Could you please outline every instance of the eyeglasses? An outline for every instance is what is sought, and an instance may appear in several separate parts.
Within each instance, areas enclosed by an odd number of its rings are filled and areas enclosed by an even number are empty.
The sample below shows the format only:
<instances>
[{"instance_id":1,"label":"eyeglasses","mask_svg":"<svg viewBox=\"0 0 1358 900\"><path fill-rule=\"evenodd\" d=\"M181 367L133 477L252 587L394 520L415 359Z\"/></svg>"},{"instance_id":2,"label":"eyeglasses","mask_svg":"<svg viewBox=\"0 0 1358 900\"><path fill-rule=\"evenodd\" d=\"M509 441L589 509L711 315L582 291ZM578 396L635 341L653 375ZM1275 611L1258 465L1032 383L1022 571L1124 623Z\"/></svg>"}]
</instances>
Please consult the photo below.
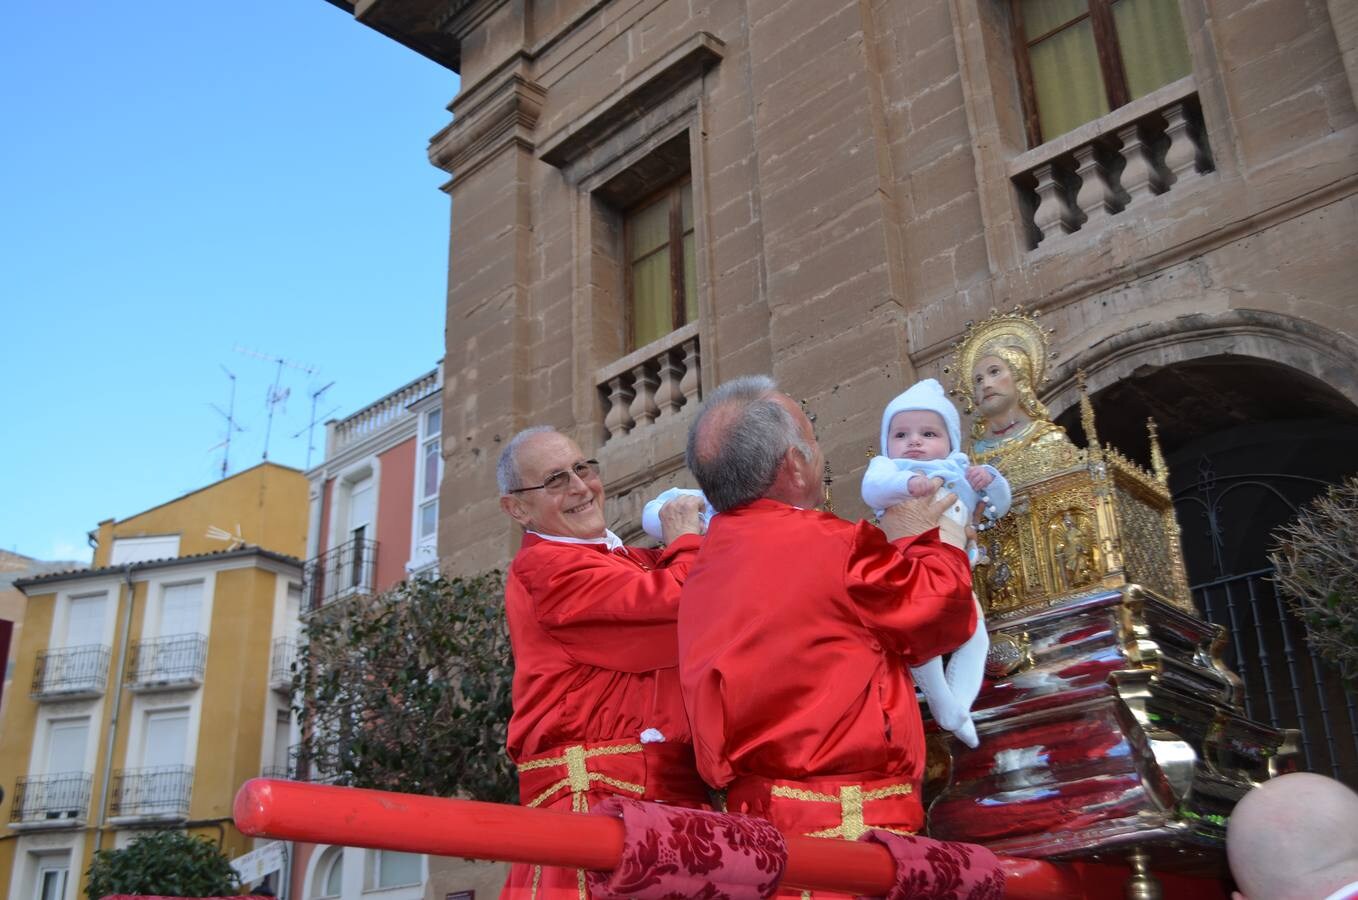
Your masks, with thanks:
<instances>
[{"instance_id":1,"label":"eyeglasses","mask_svg":"<svg viewBox=\"0 0 1358 900\"><path fill-rule=\"evenodd\" d=\"M510 494L536 490L545 490L551 493L558 493L566 490L570 483L570 478L573 474L582 481L598 480L600 465L597 460L585 460L575 464L568 470L555 472L547 476L542 484L534 486L510 490Z\"/></svg>"}]
</instances>

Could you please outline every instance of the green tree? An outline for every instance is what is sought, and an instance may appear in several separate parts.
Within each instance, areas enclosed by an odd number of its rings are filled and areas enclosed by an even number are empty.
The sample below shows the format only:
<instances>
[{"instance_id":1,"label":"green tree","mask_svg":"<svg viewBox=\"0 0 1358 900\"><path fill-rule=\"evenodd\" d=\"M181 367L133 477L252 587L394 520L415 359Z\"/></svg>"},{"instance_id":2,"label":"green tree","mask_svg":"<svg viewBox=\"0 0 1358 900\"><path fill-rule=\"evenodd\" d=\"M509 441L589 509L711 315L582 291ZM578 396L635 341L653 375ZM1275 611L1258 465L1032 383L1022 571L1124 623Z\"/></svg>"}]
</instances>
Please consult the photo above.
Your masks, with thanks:
<instances>
[{"instance_id":1,"label":"green tree","mask_svg":"<svg viewBox=\"0 0 1358 900\"><path fill-rule=\"evenodd\" d=\"M307 621L294 677L294 697L304 734L298 760L307 763L313 779L360 787L505 802L517 800L517 781L504 749L511 702L512 661L503 609L503 576L497 571L473 578L412 579L377 597L356 597L321 609Z\"/></svg>"},{"instance_id":2,"label":"green tree","mask_svg":"<svg viewBox=\"0 0 1358 900\"><path fill-rule=\"evenodd\" d=\"M87 882L86 893L88 900L96 900L109 894L134 894L203 897L233 895L239 892L239 878L229 861L210 840L200 836L190 836L181 832L161 830L139 836L121 850L97 850L86 874Z\"/></svg>"},{"instance_id":3,"label":"green tree","mask_svg":"<svg viewBox=\"0 0 1358 900\"><path fill-rule=\"evenodd\" d=\"M1291 608L1306 624L1309 642L1319 655L1337 667L1348 689L1358 689L1358 476L1352 476L1306 505L1295 521L1279 527L1273 534L1277 544L1269 556L1276 570L1275 582Z\"/></svg>"}]
</instances>

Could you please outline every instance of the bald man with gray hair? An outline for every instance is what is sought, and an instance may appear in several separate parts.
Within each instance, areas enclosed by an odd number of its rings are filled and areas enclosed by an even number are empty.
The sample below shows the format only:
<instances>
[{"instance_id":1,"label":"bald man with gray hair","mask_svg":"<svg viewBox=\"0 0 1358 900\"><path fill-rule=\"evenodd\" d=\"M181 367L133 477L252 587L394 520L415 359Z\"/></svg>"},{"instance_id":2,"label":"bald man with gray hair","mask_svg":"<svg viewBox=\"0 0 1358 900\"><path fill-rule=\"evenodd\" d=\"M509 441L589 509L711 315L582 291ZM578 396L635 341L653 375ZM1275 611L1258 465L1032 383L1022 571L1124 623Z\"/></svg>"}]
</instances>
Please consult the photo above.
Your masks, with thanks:
<instances>
[{"instance_id":1,"label":"bald man with gray hair","mask_svg":"<svg viewBox=\"0 0 1358 900\"><path fill-rule=\"evenodd\" d=\"M917 832L924 824L919 792L925 754L921 717L907 667L961 646L977 625L966 553L939 540L936 522L955 497L916 499L886 512L881 529L865 522L851 523L819 510L824 459L808 417L768 376L753 376L728 382L709 395L689 434L686 461L716 513L682 591L679 613L680 678L700 772L710 785L728 790L727 809L766 817L786 833L856 838L870 826Z\"/></svg>"},{"instance_id":2,"label":"bald man with gray hair","mask_svg":"<svg viewBox=\"0 0 1358 900\"><path fill-rule=\"evenodd\" d=\"M1228 823L1227 850L1232 873L1237 883L1236 900L1358 900L1358 794L1339 782L1313 773L1289 773L1267 781L1246 794L1234 809Z\"/></svg>"}]
</instances>

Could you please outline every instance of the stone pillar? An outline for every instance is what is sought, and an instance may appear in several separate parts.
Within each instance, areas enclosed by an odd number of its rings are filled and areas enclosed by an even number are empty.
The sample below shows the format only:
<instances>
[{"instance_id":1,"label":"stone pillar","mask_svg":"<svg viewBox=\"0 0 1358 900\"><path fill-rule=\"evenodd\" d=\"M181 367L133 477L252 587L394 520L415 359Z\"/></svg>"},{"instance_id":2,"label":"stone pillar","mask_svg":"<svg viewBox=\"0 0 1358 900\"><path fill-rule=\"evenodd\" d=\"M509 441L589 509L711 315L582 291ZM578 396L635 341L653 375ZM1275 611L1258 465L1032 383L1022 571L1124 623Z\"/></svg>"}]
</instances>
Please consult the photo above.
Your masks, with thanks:
<instances>
[{"instance_id":1,"label":"stone pillar","mask_svg":"<svg viewBox=\"0 0 1358 900\"><path fill-rule=\"evenodd\" d=\"M534 132L546 92L532 80L526 62L495 66L526 39L516 3L474 3L464 10L467 22L448 26L462 29L463 89L452 105L455 121L433 138L428 152L432 163L452 176L444 188L452 200L447 307L444 408L445 470L441 488L440 557L450 573L470 573L501 564L517 549L517 532L499 510L494 468L501 447L533 412L529 386L534 319L530 305L533 212L531 179L538 164L534 156Z\"/></svg>"}]
</instances>

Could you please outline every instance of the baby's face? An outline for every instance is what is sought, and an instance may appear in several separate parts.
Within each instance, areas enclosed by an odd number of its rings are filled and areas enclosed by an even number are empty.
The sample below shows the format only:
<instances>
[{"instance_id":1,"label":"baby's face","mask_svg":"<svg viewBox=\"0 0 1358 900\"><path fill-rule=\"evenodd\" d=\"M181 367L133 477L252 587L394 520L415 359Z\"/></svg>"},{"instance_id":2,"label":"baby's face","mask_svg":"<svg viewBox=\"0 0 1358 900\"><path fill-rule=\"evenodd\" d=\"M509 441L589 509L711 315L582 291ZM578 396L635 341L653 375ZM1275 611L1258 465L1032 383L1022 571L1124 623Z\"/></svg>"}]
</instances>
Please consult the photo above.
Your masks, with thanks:
<instances>
[{"instance_id":1,"label":"baby's face","mask_svg":"<svg viewBox=\"0 0 1358 900\"><path fill-rule=\"evenodd\" d=\"M943 419L938 413L924 410L907 410L898 413L892 418L888 432L887 455L894 459L932 460L945 458L951 451L950 439Z\"/></svg>"}]
</instances>

